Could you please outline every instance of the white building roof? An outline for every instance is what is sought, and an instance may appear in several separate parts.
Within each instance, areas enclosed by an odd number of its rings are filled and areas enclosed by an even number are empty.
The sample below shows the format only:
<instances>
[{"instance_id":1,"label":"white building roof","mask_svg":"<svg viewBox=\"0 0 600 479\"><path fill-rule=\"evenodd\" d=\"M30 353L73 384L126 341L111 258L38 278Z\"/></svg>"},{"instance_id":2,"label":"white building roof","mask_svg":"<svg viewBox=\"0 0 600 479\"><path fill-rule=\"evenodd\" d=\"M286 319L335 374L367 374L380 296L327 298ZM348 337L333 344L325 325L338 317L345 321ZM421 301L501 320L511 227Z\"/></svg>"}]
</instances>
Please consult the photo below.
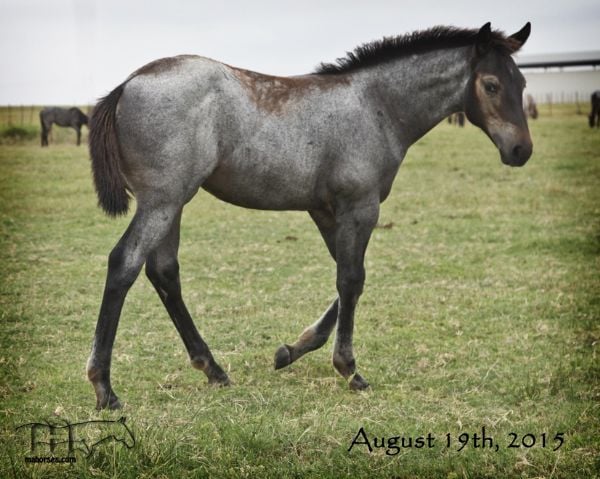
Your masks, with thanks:
<instances>
[{"instance_id":1,"label":"white building roof","mask_svg":"<svg viewBox=\"0 0 600 479\"><path fill-rule=\"evenodd\" d=\"M521 69L526 68L539 68L556 67L579 66L595 66L600 65L600 50L586 51L558 53L530 55L517 55L515 58L517 64Z\"/></svg>"}]
</instances>

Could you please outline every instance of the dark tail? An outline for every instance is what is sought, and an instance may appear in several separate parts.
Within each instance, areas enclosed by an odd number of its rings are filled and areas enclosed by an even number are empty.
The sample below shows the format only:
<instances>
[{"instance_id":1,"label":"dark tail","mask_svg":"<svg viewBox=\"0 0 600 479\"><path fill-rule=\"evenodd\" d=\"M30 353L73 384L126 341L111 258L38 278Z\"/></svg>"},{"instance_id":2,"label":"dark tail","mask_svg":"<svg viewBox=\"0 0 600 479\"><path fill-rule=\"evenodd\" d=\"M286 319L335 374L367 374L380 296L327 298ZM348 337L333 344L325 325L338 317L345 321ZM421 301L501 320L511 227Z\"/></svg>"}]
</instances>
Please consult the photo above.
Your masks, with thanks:
<instances>
[{"instance_id":1,"label":"dark tail","mask_svg":"<svg viewBox=\"0 0 600 479\"><path fill-rule=\"evenodd\" d=\"M120 166L120 151L116 131L116 115L117 105L126 83L123 83L106 96L100 100L93 110L89 124L89 148L91 159L93 176L99 204L107 215L114 217L128 213L129 207L129 197L127 185Z\"/></svg>"}]
</instances>

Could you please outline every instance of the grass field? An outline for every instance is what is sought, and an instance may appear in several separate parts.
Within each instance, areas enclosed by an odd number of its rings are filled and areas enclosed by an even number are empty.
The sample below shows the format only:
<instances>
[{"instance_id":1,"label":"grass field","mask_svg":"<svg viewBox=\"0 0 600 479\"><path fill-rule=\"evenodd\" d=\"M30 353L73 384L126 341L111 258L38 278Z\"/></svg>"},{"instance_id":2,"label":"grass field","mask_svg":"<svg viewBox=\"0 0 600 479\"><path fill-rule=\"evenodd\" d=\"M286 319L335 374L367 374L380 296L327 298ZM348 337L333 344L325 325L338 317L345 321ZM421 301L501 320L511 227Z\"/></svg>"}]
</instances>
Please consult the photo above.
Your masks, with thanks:
<instances>
[{"instance_id":1,"label":"grass field","mask_svg":"<svg viewBox=\"0 0 600 479\"><path fill-rule=\"evenodd\" d=\"M225 205L202 191L184 210L180 258L183 292L195 322L235 384L227 389L209 387L203 374L189 366L184 347L153 289L142 274L131 290L122 315L113 357L113 385L124 404L122 411L95 412L95 396L84 374L105 277L107 255L131 218L109 220L97 209L85 147L75 148L73 131L43 150L36 139L0 146L0 477L263 478L319 477L458 478L600 478L600 365L597 352L600 339L600 131L589 130L585 116L574 114L574 107L554 107L551 117L541 108L541 118L531 124L535 154L523 169L503 167L491 142L472 125L460 130L443 122L410 150L380 217L367 254L367 282L356 314L355 349L358 367L373 387L365 393L352 393L331 366L331 343L281 371L273 371L273 353L282 342L290 342L321 314L335 295L334 265L307 214L251 211ZM136 439L132 449L112 440L100 445L89 458L76 452L76 464L29 464L29 429L14 430L23 423L117 419L124 416ZM371 444L393 446L393 437L413 438L412 447L367 448L362 437L348 450L362 426ZM65 447L58 445L55 456L65 456ZM43 444L35 455L50 455Z\"/></svg>"}]
</instances>

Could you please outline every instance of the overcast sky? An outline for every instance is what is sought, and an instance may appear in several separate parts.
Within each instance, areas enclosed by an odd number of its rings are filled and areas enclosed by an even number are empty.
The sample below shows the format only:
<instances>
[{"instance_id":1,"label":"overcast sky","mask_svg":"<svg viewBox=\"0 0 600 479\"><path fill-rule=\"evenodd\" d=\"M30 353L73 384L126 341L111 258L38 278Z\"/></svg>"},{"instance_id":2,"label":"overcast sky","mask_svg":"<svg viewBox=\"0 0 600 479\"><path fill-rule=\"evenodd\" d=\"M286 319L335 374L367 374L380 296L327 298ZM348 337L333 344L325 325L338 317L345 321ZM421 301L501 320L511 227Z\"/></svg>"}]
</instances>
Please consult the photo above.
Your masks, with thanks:
<instances>
[{"instance_id":1,"label":"overcast sky","mask_svg":"<svg viewBox=\"0 0 600 479\"><path fill-rule=\"evenodd\" d=\"M0 78L0 104L87 104L107 93L141 65L157 58L184 53L203 55L234 65L257 71L279 75L307 74L321 61L332 61L357 45L384 36L401 34L441 24L475 28L490 20L493 27L512 33L520 29L526 21L532 21L532 34L522 53L531 54L591 50L600 50L600 0L554 0L514 1L451 0L441 1L419 0L307 0L288 2L281 0L186 1L180 0L0 0L0 57L3 63Z\"/></svg>"}]
</instances>

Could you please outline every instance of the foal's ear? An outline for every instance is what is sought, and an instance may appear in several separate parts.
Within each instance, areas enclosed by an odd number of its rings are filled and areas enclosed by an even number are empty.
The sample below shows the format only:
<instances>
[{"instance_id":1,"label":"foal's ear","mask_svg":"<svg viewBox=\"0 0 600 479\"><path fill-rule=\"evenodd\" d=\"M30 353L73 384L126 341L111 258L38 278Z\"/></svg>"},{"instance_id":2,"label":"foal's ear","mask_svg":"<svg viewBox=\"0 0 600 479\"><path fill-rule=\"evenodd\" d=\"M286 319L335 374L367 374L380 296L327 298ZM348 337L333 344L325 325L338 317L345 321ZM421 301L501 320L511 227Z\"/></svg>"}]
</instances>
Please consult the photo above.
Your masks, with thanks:
<instances>
[{"instance_id":1,"label":"foal's ear","mask_svg":"<svg viewBox=\"0 0 600 479\"><path fill-rule=\"evenodd\" d=\"M487 52L491 44L492 35L491 28L491 24L492 23L488 22L482 26L476 36L476 42L475 42L477 53L481 55Z\"/></svg>"},{"instance_id":2,"label":"foal's ear","mask_svg":"<svg viewBox=\"0 0 600 479\"><path fill-rule=\"evenodd\" d=\"M514 41L515 45L515 51L519 50L527 40L531 32L531 23L527 22L523 28L519 31L510 36L509 38Z\"/></svg>"}]
</instances>

